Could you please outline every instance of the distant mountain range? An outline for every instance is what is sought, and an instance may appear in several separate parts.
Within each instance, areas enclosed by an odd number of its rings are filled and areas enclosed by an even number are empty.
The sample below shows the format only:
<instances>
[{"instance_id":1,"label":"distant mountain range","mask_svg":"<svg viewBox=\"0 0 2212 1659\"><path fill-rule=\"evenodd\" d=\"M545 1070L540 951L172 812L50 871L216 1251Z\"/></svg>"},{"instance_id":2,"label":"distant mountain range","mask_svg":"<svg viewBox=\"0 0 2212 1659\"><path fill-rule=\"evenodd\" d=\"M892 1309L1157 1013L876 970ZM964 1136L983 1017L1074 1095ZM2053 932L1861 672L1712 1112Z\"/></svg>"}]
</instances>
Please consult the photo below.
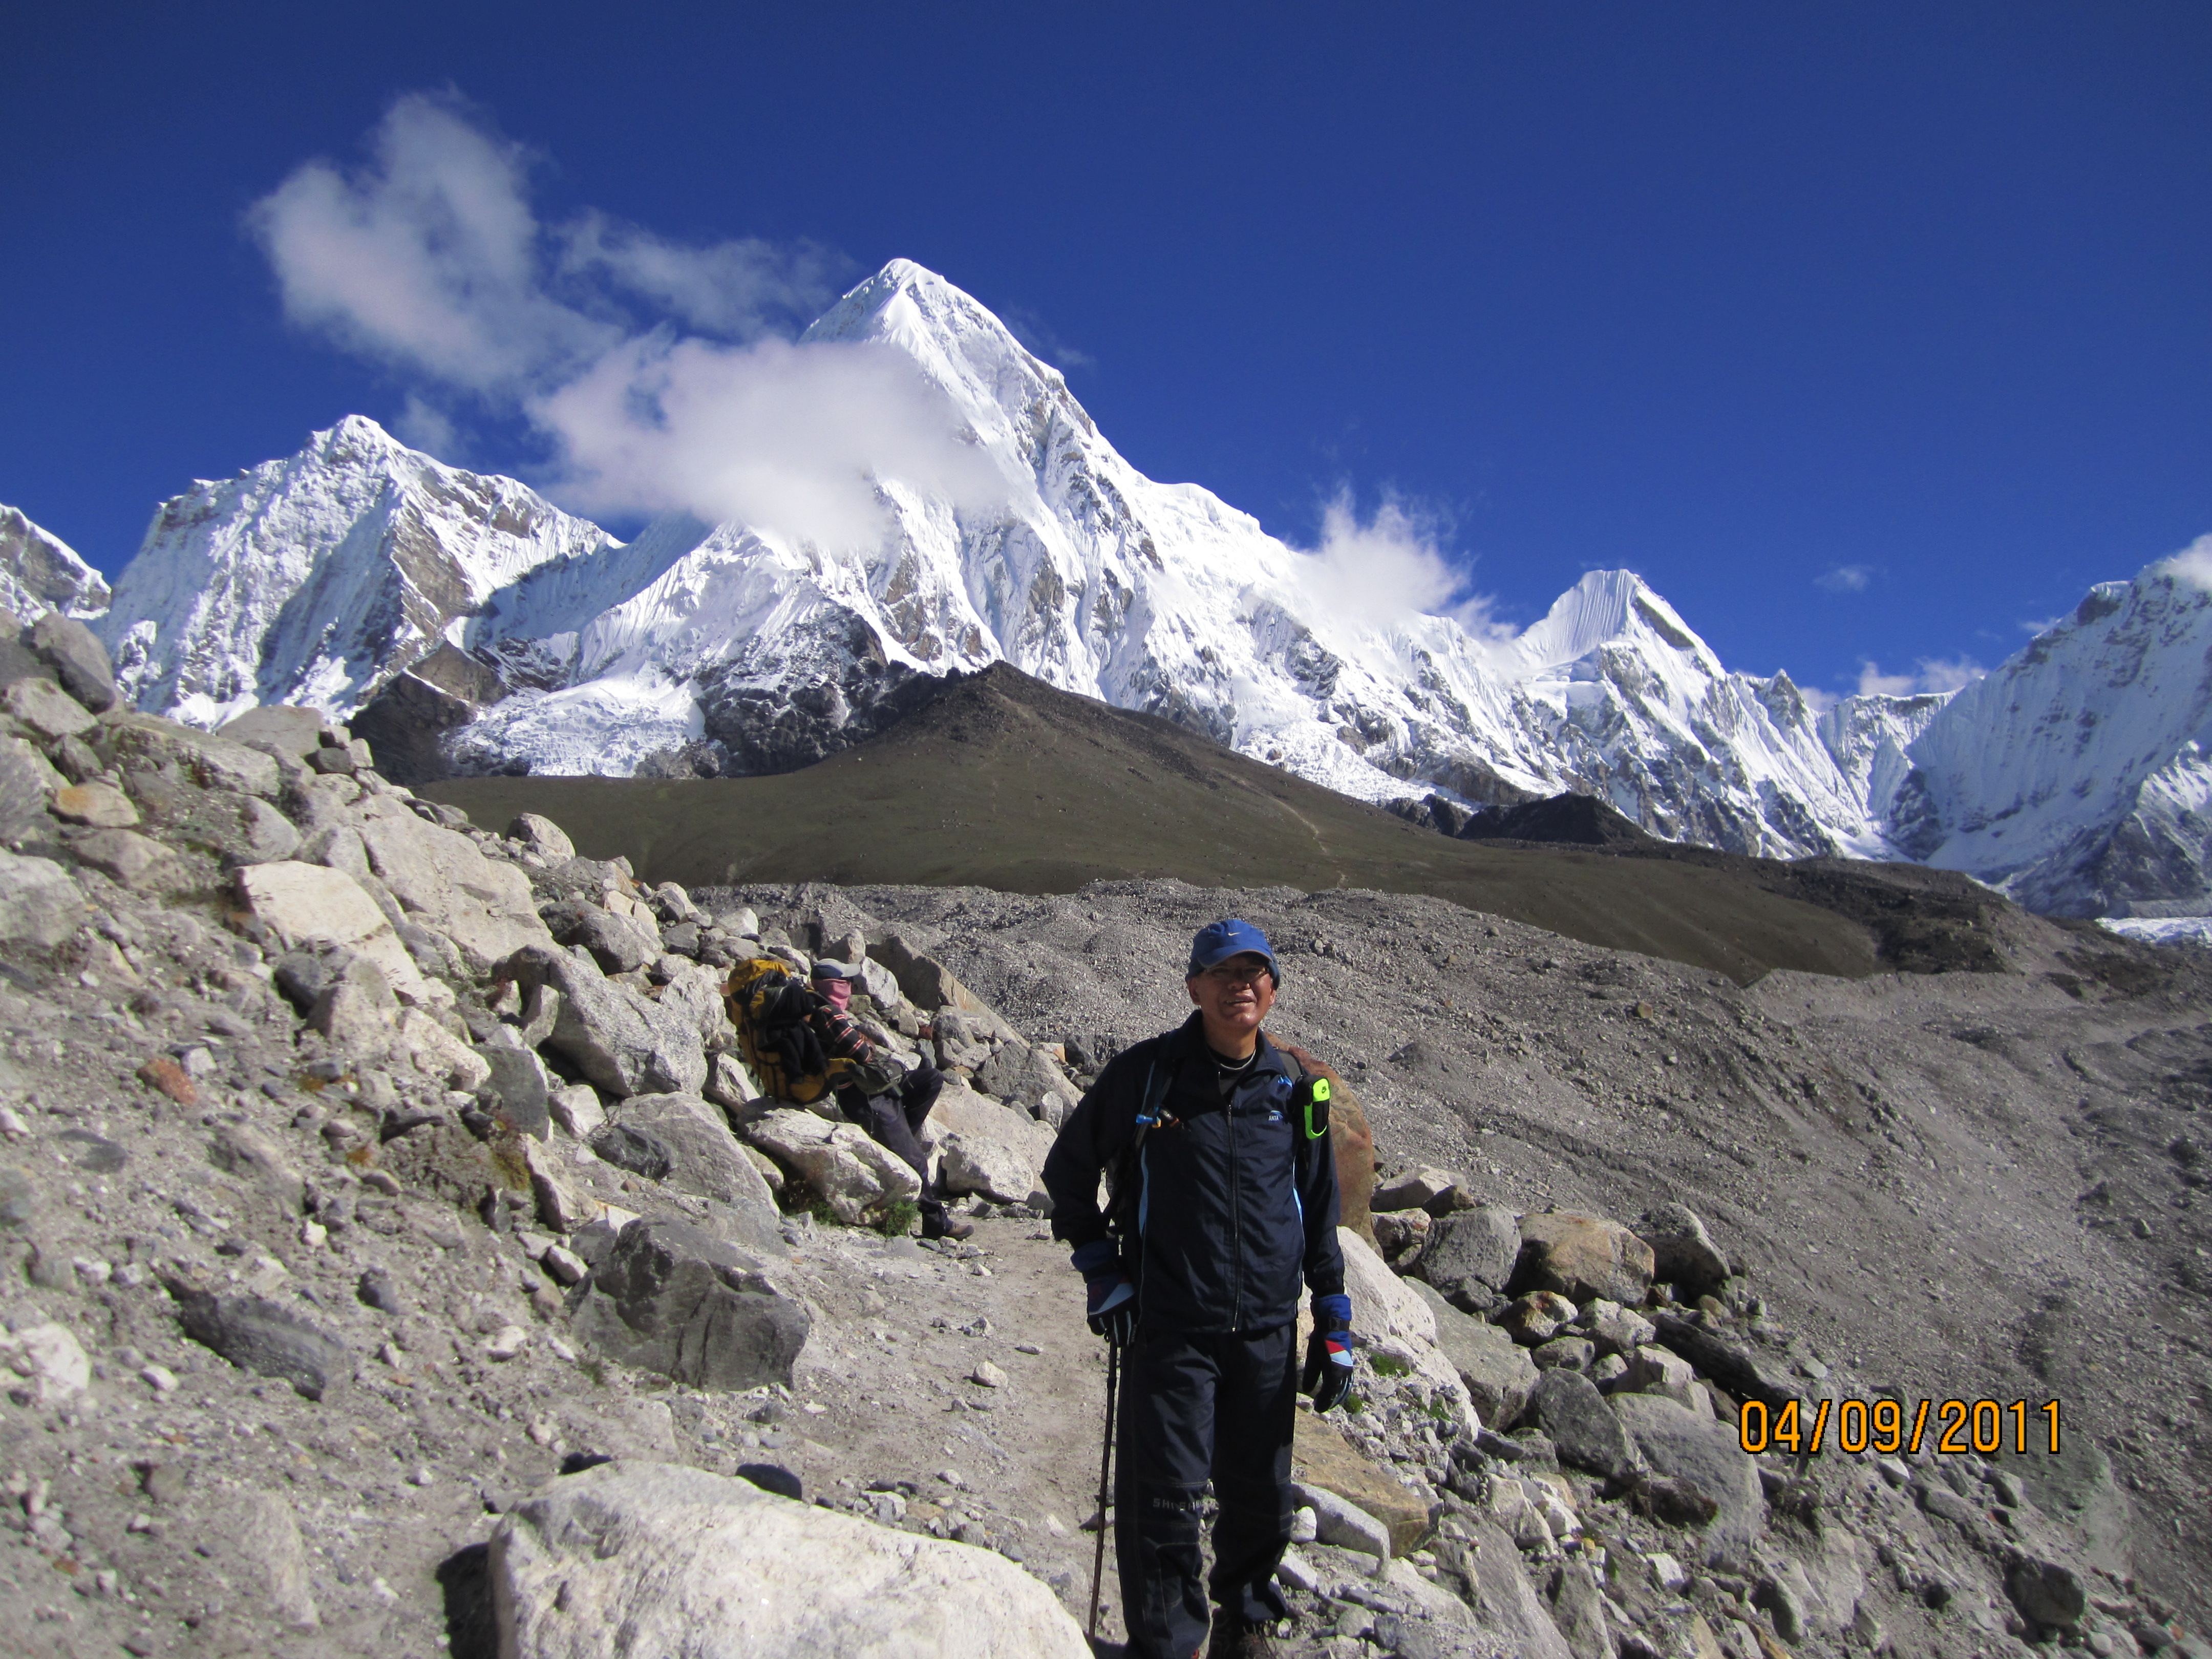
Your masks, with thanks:
<instances>
[{"instance_id":1,"label":"distant mountain range","mask_svg":"<svg viewBox=\"0 0 2212 1659\"><path fill-rule=\"evenodd\" d=\"M1152 482L1114 451L1063 381L972 298L913 264L896 260L842 299L805 338L874 343L902 353L948 398L1004 490L981 509L888 478L876 481L889 526L876 546L836 556L761 526L666 516L626 544L514 481L449 467L351 416L300 451L167 502L109 599L96 573L17 513L0 514L0 601L94 615L137 705L210 726L256 702L313 702L354 720L395 775L413 780L507 772L668 776L763 774L797 769L878 732L903 713L910 680L1006 660L1054 686L1153 714L1338 791L1371 801L1503 805L1564 793L1597 795L1654 836L1765 856L1905 858L1976 875L2045 913L2160 919L2212 914L2205 865L2212 843L2212 550L2191 552L2106 585L1987 678L1952 696L1852 696L1820 712L1787 677L1732 673L1663 599L1628 570L1590 572L1519 635L1480 637L1447 616L1367 618L1331 599L1317 563L1198 486Z\"/></svg>"}]
</instances>

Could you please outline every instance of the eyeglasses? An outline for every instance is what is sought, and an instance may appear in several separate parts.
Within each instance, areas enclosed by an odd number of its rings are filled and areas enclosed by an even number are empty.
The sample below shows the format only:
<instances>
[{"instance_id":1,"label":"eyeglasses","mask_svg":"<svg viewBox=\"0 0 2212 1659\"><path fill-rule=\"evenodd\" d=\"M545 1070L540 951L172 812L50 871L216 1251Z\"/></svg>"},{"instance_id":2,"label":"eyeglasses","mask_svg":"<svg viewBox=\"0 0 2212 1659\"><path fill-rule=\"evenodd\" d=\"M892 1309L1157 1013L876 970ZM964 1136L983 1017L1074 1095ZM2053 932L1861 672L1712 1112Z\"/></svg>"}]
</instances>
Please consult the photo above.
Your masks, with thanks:
<instances>
[{"instance_id":1,"label":"eyeglasses","mask_svg":"<svg viewBox=\"0 0 2212 1659\"><path fill-rule=\"evenodd\" d=\"M1246 965L1225 963L1215 965L1202 971L1198 976L1224 985L1248 985L1255 983L1263 977L1273 980L1273 970L1265 963Z\"/></svg>"}]
</instances>

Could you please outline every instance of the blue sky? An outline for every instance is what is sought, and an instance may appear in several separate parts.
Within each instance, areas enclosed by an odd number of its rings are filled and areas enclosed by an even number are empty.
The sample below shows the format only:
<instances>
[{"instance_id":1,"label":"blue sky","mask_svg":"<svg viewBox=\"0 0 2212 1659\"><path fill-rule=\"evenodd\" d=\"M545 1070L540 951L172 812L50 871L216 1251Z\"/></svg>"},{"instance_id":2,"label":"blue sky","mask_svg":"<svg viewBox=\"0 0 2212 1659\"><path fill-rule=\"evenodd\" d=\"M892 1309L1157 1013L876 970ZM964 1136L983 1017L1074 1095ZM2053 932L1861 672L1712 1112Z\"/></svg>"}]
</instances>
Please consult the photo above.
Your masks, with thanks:
<instances>
[{"instance_id":1,"label":"blue sky","mask_svg":"<svg viewBox=\"0 0 2212 1659\"><path fill-rule=\"evenodd\" d=\"M251 210L316 157L355 170L394 101L428 93L525 154L532 204L546 226L594 212L676 246L757 239L760 260L800 290L911 257L977 295L1058 363L1109 439L1152 477L1200 483L1302 545L1316 540L1330 499L1411 503L1499 617L1525 623L1589 567L1638 568L1734 665L1846 691L1865 668L2001 659L2095 580L2128 575L2212 528L2212 12L2197 4L1771 5L988 7L166 7L91 3L12 15L0 129L0 293L9 395L0 401L0 494L112 572L165 495L296 448L308 431L354 410L396 422L422 386L406 371L288 321ZM487 404L447 397L459 461L528 475L548 460L540 440Z\"/></svg>"}]
</instances>

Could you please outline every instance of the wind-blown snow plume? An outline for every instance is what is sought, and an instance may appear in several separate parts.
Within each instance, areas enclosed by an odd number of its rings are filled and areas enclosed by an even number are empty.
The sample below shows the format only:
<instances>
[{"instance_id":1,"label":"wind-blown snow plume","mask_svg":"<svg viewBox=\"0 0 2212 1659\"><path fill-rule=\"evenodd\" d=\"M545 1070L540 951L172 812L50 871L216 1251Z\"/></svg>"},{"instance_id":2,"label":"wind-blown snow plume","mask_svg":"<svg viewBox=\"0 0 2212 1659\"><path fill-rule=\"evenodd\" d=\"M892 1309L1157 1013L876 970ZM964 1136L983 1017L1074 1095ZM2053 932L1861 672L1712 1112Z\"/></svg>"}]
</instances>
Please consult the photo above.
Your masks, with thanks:
<instances>
[{"instance_id":1,"label":"wind-blown snow plume","mask_svg":"<svg viewBox=\"0 0 2212 1659\"><path fill-rule=\"evenodd\" d=\"M1324 509L1320 545L1306 552L1295 568L1297 579L1320 615L1371 626L1385 626L1421 615L1450 616L1479 639L1509 632L1489 621L1490 598L1466 593L1466 578L1443 556L1434 518L1396 500L1387 500L1365 523L1360 520L1349 490L1338 492Z\"/></svg>"},{"instance_id":2,"label":"wind-blown snow plume","mask_svg":"<svg viewBox=\"0 0 2212 1659\"><path fill-rule=\"evenodd\" d=\"M739 518L836 552L872 543L890 526L876 486L889 479L962 501L994 499L1003 486L967 441L951 403L899 357L860 344L781 341L832 295L840 258L811 243L784 248L751 238L689 247L589 211L559 227L542 224L527 198L528 155L489 133L454 101L415 94L397 100L373 137L371 165L349 174L325 160L304 164L251 210L247 223L275 269L289 318L398 369L413 382L405 423L417 435L452 430L431 387L524 413L558 444L562 466L548 487L601 512L685 510L711 520Z\"/></svg>"}]
</instances>

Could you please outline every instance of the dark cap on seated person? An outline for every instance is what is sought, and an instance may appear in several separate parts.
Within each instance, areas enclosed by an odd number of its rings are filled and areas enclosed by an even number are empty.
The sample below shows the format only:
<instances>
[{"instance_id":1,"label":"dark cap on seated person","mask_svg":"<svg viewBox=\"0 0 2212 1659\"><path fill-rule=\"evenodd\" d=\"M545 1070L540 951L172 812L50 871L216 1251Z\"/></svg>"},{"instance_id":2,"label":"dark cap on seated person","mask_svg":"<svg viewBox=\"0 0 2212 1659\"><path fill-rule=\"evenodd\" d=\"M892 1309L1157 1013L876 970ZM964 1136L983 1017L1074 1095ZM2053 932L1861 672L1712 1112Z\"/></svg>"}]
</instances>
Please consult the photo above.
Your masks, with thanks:
<instances>
[{"instance_id":1,"label":"dark cap on seated person","mask_svg":"<svg viewBox=\"0 0 2212 1659\"><path fill-rule=\"evenodd\" d=\"M860 978L860 971L857 966L830 959L822 959L814 963L810 976L815 980L840 980L853 981Z\"/></svg>"},{"instance_id":2,"label":"dark cap on seated person","mask_svg":"<svg viewBox=\"0 0 2212 1659\"><path fill-rule=\"evenodd\" d=\"M1232 918L1216 921L1199 932L1194 938L1187 976L1194 976L1216 965L1241 954L1255 954L1266 959L1270 972L1279 982L1280 970L1269 942L1261 929L1247 921Z\"/></svg>"}]
</instances>

